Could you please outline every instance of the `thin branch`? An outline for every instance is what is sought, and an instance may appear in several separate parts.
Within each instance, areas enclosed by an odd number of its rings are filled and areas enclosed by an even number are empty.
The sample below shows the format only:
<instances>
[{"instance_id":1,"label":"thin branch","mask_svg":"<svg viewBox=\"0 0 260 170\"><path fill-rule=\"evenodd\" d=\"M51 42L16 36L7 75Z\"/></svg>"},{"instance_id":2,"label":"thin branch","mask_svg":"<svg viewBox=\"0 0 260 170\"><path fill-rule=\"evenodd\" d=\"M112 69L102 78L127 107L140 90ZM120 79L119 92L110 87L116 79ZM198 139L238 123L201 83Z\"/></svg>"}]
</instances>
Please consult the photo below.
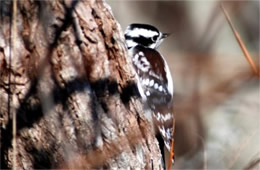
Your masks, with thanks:
<instances>
[{"instance_id":1,"label":"thin branch","mask_svg":"<svg viewBox=\"0 0 260 170\"><path fill-rule=\"evenodd\" d=\"M236 153L234 155L230 163L229 164L228 169L231 169L234 164L237 160L240 155L241 155L241 151L244 149L245 149L246 146L248 146L250 141L252 141L253 137L256 135L258 130L253 131L248 137L247 137L243 140L239 146L239 148L238 148Z\"/></svg>"},{"instance_id":2,"label":"thin branch","mask_svg":"<svg viewBox=\"0 0 260 170\"><path fill-rule=\"evenodd\" d=\"M249 163L246 168L243 169L247 170L256 169L260 169L260 158L258 158L254 160Z\"/></svg>"},{"instance_id":3,"label":"thin branch","mask_svg":"<svg viewBox=\"0 0 260 170\"><path fill-rule=\"evenodd\" d=\"M14 51L16 47L16 43L15 45L16 39L17 27L16 23L17 5L17 1L15 0L13 2L13 11L12 26L11 24L12 28L10 29L12 29L10 37L11 37L11 44L10 44L12 48L12 54L14 54ZM16 113L17 112L13 111L13 116L12 121L13 129L12 133L13 133L13 165L13 169L15 170L17 169L16 160L17 147L16 142ZM11 81L11 52L10 55L10 71L9 84ZM11 89L10 90L10 95L11 93ZM10 86L11 87L11 83ZM10 112L9 113L10 115Z\"/></svg>"},{"instance_id":4,"label":"thin branch","mask_svg":"<svg viewBox=\"0 0 260 170\"><path fill-rule=\"evenodd\" d=\"M198 140L199 138L202 144L203 152L203 170L207 170L207 150L206 145L202 136L198 134L195 134L198 136Z\"/></svg>"},{"instance_id":5,"label":"thin branch","mask_svg":"<svg viewBox=\"0 0 260 170\"><path fill-rule=\"evenodd\" d=\"M239 33L236 30L233 24L232 23L230 18L223 5L224 4L221 4L221 8L225 16L225 17L229 24L236 39L239 44L240 47L251 67L255 74L259 77L260 77L260 74L258 69L257 68L257 67L252 59L252 58L249 53L245 45L240 37Z\"/></svg>"}]
</instances>

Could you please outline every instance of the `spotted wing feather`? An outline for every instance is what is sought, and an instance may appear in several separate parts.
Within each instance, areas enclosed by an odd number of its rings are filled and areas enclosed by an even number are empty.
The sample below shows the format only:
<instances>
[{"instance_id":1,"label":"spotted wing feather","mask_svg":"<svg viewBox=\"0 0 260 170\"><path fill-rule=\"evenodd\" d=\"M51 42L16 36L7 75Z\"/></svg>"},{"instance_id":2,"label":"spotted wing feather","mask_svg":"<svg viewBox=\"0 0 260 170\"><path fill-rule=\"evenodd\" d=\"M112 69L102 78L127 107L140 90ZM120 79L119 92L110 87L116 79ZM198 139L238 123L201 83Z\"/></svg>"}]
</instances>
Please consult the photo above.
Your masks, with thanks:
<instances>
[{"instance_id":1,"label":"spotted wing feather","mask_svg":"<svg viewBox=\"0 0 260 170\"><path fill-rule=\"evenodd\" d=\"M166 64L161 55L157 51L153 49L141 46L137 46L131 49L131 53L133 64L137 74L138 74L140 86L141 86L139 91L142 91L143 94L141 95L144 99L153 112L152 114L153 120L157 128L157 130L161 135L164 140L164 143L167 149L170 150L171 143L173 139L173 120L174 120L172 104L172 95L169 91L168 85L169 81L166 73L165 64Z\"/></svg>"}]
</instances>

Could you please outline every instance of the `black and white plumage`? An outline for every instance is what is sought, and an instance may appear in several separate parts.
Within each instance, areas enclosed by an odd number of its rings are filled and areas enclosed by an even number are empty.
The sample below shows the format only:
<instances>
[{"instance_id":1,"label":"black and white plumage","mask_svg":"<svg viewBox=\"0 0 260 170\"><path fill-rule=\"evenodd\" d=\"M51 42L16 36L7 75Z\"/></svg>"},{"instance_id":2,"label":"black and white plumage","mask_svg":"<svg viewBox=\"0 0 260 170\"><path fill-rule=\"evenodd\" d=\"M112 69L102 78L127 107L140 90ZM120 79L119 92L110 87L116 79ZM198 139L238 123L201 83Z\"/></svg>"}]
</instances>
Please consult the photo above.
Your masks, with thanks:
<instances>
[{"instance_id":1,"label":"black and white plumage","mask_svg":"<svg viewBox=\"0 0 260 170\"><path fill-rule=\"evenodd\" d=\"M170 71L167 63L163 56L156 50L162 42L169 34L162 33L156 28L150 25L144 24L132 24L126 28L125 35L126 43L129 53L132 58L132 62L135 69L138 81L138 88L140 95L144 101L149 107L152 112L152 116L154 125L156 129L159 133L168 151L170 151L173 138L174 129L173 128L173 121L174 117L173 112L173 83ZM161 147L161 151L163 154L163 150Z\"/></svg>"},{"instance_id":2,"label":"black and white plumage","mask_svg":"<svg viewBox=\"0 0 260 170\"><path fill-rule=\"evenodd\" d=\"M128 26L125 32L126 46L127 44L128 49L129 49L138 45L142 45L142 46L151 48L152 49L157 49L164 39L170 35L167 33L161 33L158 29L151 25L145 24L132 24Z\"/></svg>"}]
</instances>

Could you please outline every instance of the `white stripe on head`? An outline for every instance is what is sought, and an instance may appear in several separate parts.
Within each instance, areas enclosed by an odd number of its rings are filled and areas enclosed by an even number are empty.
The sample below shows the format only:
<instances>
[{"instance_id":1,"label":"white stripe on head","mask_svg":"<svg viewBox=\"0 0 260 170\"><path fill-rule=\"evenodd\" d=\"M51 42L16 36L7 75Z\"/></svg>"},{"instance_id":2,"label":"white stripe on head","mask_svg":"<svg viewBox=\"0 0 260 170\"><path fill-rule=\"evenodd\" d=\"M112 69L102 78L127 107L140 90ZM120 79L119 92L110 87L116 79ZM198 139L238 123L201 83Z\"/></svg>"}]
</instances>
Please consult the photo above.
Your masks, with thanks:
<instances>
[{"instance_id":1,"label":"white stripe on head","mask_svg":"<svg viewBox=\"0 0 260 170\"><path fill-rule=\"evenodd\" d=\"M127 36L134 37L139 37L140 35L146 37L152 37L159 34L158 33L158 32L146 29L140 28L135 28L132 30L127 29L125 33Z\"/></svg>"},{"instance_id":2,"label":"white stripe on head","mask_svg":"<svg viewBox=\"0 0 260 170\"><path fill-rule=\"evenodd\" d=\"M131 48L137 46L138 44L132 40L126 40L126 42L127 48Z\"/></svg>"}]
</instances>

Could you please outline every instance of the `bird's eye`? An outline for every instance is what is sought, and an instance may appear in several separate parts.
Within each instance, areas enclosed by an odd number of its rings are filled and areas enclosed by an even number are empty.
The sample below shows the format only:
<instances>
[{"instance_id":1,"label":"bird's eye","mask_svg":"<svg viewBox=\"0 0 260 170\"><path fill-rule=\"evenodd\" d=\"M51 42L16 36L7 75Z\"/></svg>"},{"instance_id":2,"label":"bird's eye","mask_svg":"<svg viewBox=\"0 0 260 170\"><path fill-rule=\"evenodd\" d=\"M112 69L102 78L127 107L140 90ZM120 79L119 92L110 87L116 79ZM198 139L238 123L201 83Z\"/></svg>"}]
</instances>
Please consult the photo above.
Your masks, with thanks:
<instances>
[{"instance_id":1,"label":"bird's eye","mask_svg":"<svg viewBox=\"0 0 260 170\"><path fill-rule=\"evenodd\" d=\"M153 42L156 42L158 37L159 36L154 36L151 38Z\"/></svg>"}]
</instances>

